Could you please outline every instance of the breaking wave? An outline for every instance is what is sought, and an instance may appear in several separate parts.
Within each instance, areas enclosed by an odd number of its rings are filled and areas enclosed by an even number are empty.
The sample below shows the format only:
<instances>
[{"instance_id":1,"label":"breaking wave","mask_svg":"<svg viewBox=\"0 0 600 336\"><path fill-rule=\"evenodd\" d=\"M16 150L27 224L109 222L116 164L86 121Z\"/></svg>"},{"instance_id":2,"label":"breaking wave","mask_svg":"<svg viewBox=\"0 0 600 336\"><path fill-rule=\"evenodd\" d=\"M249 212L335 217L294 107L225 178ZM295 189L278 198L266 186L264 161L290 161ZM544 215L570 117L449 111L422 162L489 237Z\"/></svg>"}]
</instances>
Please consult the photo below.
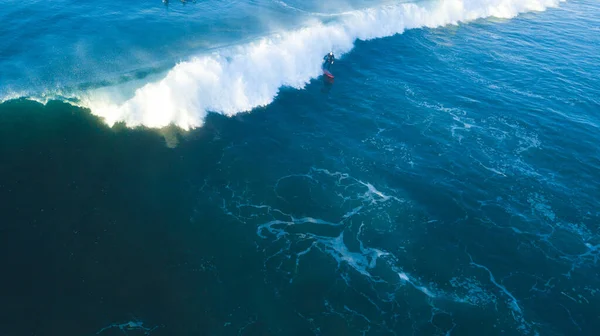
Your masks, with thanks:
<instances>
[{"instance_id":1,"label":"breaking wave","mask_svg":"<svg viewBox=\"0 0 600 336\"><path fill-rule=\"evenodd\" d=\"M173 124L183 129L188 129L202 126L207 113L214 112L230 116L272 103L281 87L303 88L310 80L321 75L320 64L323 55L332 50L339 56L349 52L357 40L367 40L385 37L400 33L408 29L426 27L432 28L489 17L510 18L527 11L541 11L558 5L562 0L440 0L420 3L397 3L368 9L346 12L333 22L324 23L315 17L301 29L280 33L249 43L215 51L211 54L202 55L176 65L161 79L133 88L131 83L121 87L114 86L88 91L79 95L81 105L88 108L110 125L122 121L129 127L144 126L158 129Z\"/></svg>"}]
</instances>

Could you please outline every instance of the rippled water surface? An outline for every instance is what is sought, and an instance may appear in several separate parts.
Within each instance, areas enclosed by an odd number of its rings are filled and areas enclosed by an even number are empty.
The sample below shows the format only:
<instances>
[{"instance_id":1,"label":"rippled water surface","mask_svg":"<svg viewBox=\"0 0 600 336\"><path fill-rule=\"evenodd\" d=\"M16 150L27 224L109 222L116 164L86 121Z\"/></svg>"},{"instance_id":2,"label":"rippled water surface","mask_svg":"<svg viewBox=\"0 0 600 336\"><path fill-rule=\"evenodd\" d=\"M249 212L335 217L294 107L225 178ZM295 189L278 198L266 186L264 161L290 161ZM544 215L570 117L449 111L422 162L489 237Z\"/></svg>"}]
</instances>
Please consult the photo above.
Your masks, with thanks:
<instances>
[{"instance_id":1,"label":"rippled water surface","mask_svg":"<svg viewBox=\"0 0 600 336\"><path fill-rule=\"evenodd\" d=\"M599 233L600 129L600 7L596 1L517 0L400 2L206 1L78 2L1 1L0 26L0 201L0 264L4 272L0 288L0 335L287 335L594 335L600 327ZM332 82L321 77L320 60L331 49L337 54Z\"/></svg>"}]
</instances>

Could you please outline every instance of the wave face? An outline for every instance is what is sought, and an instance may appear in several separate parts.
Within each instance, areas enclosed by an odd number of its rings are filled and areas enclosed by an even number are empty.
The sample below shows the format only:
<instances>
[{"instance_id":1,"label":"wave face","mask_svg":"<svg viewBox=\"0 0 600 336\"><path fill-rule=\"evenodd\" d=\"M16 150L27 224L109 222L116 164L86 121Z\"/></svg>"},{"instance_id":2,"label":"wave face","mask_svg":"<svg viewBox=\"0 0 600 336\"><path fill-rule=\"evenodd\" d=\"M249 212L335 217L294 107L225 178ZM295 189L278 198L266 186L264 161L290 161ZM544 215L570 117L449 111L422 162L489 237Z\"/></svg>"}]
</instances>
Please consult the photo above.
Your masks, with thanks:
<instances>
[{"instance_id":1,"label":"wave face","mask_svg":"<svg viewBox=\"0 0 600 336\"><path fill-rule=\"evenodd\" d=\"M166 73L162 79L135 87L133 83L89 91L81 94L81 104L91 109L92 113L103 118L110 125L123 121L128 127L143 126L158 129L173 124L183 129L188 129L202 126L207 113L214 112L230 116L270 104L283 86L301 89L310 81L321 74L320 66L323 55L332 50L338 57L351 51L356 40L367 40L391 36L409 29L425 27L432 28L489 17L510 18L527 11L541 11L558 5L562 0L442 0L430 2L390 4L367 9L346 12L326 24L316 15L305 24L305 28L279 33L250 43L222 49L180 63Z\"/></svg>"}]
</instances>

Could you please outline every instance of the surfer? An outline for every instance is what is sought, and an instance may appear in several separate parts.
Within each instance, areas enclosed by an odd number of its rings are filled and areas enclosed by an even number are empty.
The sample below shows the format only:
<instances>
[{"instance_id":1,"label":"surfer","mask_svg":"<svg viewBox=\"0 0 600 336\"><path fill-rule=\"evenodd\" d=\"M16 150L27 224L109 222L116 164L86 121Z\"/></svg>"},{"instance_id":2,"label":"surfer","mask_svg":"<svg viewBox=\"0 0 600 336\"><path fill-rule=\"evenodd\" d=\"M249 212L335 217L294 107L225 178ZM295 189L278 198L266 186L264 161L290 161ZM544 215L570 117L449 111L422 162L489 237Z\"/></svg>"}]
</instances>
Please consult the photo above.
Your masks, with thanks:
<instances>
[{"instance_id":1,"label":"surfer","mask_svg":"<svg viewBox=\"0 0 600 336\"><path fill-rule=\"evenodd\" d=\"M324 56L324 61L323 68L327 68L328 71L334 62L335 58L333 54L333 52L331 52Z\"/></svg>"}]
</instances>

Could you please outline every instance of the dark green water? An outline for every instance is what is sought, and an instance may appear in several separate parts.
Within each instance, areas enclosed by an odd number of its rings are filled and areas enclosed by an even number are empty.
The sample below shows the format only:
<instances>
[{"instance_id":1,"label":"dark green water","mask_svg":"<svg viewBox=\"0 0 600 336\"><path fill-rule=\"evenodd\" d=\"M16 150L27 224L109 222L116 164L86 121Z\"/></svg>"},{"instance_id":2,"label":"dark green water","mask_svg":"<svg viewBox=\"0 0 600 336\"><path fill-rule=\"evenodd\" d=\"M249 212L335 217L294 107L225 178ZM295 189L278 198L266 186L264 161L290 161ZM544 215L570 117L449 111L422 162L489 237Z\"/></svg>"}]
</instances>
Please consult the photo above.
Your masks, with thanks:
<instances>
[{"instance_id":1,"label":"dark green water","mask_svg":"<svg viewBox=\"0 0 600 336\"><path fill-rule=\"evenodd\" d=\"M386 39L358 43L336 66L335 84L314 80L303 90L284 89L271 105L231 118L210 113L203 128L187 132L130 129L120 125L110 128L88 111L55 101L44 105L22 99L0 103L0 299L0 335L233 335L593 335L600 328L599 231L600 153L598 147L600 81L591 74L600 73L598 54L591 52L598 43L597 3L585 1L507 21L481 21L457 27L415 30Z\"/></svg>"}]
</instances>

